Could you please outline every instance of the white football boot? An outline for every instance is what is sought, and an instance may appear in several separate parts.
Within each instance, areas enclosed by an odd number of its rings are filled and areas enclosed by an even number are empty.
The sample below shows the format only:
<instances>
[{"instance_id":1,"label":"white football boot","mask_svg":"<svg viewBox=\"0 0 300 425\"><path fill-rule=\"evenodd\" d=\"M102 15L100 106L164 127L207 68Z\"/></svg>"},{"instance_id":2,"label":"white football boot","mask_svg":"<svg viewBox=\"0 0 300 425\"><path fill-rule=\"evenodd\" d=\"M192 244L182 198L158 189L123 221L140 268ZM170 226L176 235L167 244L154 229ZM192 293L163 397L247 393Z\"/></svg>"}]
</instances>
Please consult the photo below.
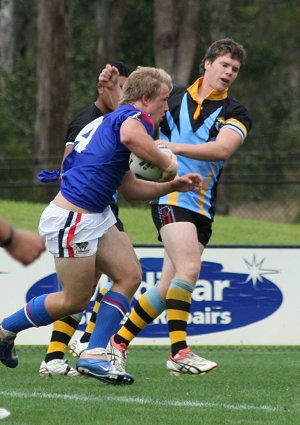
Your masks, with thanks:
<instances>
[{"instance_id":1,"label":"white football boot","mask_svg":"<svg viewBox=\"0 0 300 425\"><path fill-rule=\"evenodd\" d=\"M67 360L63 359L55 359L48 362L42 361L41 366L40 364L39 375L42 376L58 376L58 375L74 377L72 376L78 376L79 374L74 368L69 365Z\"/></svg>"},{"instance_id":2,"label":"white football boot","mask_svg":"<svg viewBox=\"0 0 300 425\"><path fill-rule=\"evenodd\" d=\"M201 375L205 374L209 372L217 367L217 363L198 356L192 352L189 348L181 349L175 356L170 355L170 356L166 364L170 375L177 376L182 374L197 375Z\"/></svg>"}]
</instances>

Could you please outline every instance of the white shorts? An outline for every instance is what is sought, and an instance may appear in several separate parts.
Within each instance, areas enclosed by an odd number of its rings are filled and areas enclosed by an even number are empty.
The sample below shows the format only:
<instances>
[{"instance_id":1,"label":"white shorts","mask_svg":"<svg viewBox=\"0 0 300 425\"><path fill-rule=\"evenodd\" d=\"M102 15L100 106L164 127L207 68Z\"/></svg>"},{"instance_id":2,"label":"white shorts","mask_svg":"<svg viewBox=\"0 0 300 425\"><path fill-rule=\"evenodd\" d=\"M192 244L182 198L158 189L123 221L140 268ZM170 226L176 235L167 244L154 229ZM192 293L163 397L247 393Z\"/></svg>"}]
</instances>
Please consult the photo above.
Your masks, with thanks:
<instances>
[{"instance_id":1,"label":"white shorts","mask_svg":"<svg viewBox=\"0 0 300 425\"><path fill-rule=\"evenodd\" d=\"M102 237L107 231L111 227L116 223L116 219L109 206L101 213L80 213L67 210L57 206L52 201L42 213L39 225L39 234L45 238L46 246L49 252L56 257L82 257L91 256L96 253L98 245L98 239Z\"/></svg>"}]
</instances>

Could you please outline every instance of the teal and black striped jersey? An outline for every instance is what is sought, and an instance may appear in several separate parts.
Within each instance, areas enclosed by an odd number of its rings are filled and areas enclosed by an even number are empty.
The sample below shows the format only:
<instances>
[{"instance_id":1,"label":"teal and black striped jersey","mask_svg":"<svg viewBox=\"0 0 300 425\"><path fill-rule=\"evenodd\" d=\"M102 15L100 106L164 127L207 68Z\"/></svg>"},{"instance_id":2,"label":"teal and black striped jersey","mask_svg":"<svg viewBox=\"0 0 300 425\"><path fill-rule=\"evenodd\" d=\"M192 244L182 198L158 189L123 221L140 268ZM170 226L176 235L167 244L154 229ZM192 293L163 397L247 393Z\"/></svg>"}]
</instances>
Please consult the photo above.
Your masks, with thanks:
<instances>
[{"instance_id":1,"label":"teal and black striped jersey","mask_svg":"<svg viewBox=\"0 0 300 425\"><path fill-rule=\"evenodd\" d=\"M214 91L201 103L197 98L199 85L202 81L202 77L188 88L181 86L174 87L169 99L169 109L160 128L159 138L176 143L202 144L216 139L221 128L230 128L240 134L242 144L251 126L252 121L245 107L234 99L228 96L227 90L221 93ZM191 172L197 172L203 176L203 185L200 192L171 193L160 198L157 202L161 204L173 205L188 209L203 215L212 221L214 217L217 186L225 161L205 161L192 159L178 155L178 176Z\"/></svg>"}]
</instances>

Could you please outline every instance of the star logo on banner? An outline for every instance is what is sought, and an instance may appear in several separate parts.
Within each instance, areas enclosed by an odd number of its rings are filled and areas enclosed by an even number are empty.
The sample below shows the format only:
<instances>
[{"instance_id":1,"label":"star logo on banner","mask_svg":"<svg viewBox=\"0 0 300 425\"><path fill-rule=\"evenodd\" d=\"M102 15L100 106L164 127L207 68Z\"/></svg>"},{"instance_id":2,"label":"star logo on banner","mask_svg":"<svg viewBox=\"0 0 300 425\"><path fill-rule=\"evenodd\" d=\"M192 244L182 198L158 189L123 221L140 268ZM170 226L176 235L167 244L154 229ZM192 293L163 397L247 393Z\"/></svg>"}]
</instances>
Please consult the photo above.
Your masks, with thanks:
<instances>
[{"instance_id":1,"label":"star logo on banner","mask_svg":"<svg viewBox=\"0 0 300 425\"><path fill-rule=\"evenodd\" d=\"M279 270L262 268L265 261L265 257L260 261L256 260L256 256L254 254L251 262L245 259L244 260L245 263L249 271L249 273L245 283L252 281L254 287L256 286L258 282L262 282L263 281L263 277L264 275L273 274L277 274L281 271Z\"/></svg>"}]
</instances>

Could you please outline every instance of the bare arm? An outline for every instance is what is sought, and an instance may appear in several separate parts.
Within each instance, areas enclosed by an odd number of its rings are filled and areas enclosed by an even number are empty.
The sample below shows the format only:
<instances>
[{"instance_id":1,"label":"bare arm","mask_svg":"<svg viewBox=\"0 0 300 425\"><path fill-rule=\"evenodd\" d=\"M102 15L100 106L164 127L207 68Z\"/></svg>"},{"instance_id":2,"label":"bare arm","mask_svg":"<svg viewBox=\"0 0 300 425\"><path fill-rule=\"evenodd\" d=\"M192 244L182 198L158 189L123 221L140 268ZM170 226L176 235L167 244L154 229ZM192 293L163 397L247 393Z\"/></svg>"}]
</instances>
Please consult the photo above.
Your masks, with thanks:
<instances>
[{"instance_id":1,"label":"bare arm","mask_svg":"<svg viewBox=\"0 0 300 425\"><path fill-rule=\"evenodd\" d=\"M101 72L98 78L99 84L100 82L109 96L114 109L116 109L118 106L119 101L121 97L122 91L121 87L118 83L118 78L119 74L118 69L114 66L107 64L103 70Z\"/></svg>"},{"instance_id":2,"label":"bare arm","mask_svg":"<svg viewBox=\"0 0 300 425\"><path fill-rule=\"evenodd\" d=\"M141 158L158 166L162 170L167 170L171 166L176 164L176 157L169 157L160 151L157 146L153 139L147 133L144 126L136 119L129 118L121 125L120 133L121 143L125 145L130 151L134 153Z\"/></svg>"},{"instance_id":3,"label":"bare arm","mask_svg":"<svg viewBox=\"0 0 300 425\"><path fill-rule=\"evenodd\" d=\"M208 142L203 144L174 144L170 143L168 146L172 151L175 155L181 155L189 158L207 161L213 161L228 160L238 148L241 144L241 136L233 130L224 128L219 134L215 141Z\"/></svg>"},{"instance_id":4,"label":"bare arm","mask_svg":"<svg viewBox=\"0 0 300 425\"><path fill-rule=\"evenodd\" d=\"M32 232L24 230L15 230L5 219L0 219L0 246L6 250L11 256L20 262L24 265L28 265L38 258L45 249L44 240L38 235Z\"/></svg>"},{"instance_id":5,"label":"bare arm","mask_svg":"<svg viewBox=\"0 0 300 425\"><path fill-rule=\"evenodd\" d=\"M198 173L191 173L184 176L176 178L172 181L160 183L147 181L136 178L132 172L128 171L125 175L121 185L118 190L118 192L125 200L130 201L136 200L137 201L145 201L152 200L170 193L174 192L199 191L201 190L202 178Z\"/></svg>"}]
</instances>

